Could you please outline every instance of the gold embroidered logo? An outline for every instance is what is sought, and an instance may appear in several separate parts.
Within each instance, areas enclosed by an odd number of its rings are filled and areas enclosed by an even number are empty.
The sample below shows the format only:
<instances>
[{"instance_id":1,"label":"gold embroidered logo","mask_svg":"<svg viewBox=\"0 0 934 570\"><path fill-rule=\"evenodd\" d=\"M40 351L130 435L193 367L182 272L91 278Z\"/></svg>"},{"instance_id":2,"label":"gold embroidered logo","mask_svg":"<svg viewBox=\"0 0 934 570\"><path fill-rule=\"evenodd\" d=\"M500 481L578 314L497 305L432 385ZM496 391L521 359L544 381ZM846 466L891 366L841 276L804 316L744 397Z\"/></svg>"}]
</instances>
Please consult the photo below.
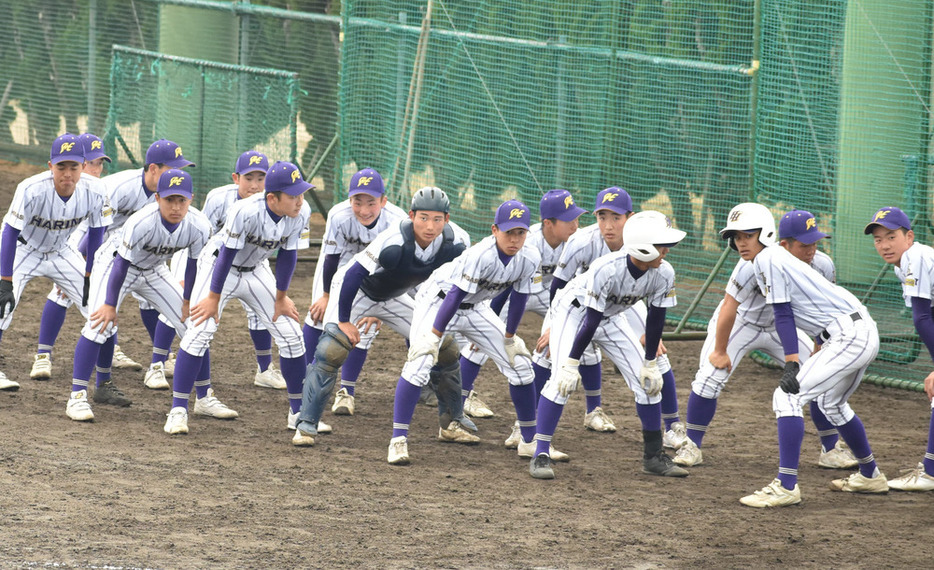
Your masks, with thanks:
<instances>
[{"instance_id":1,"label":"gold embroidered logo","mask_svg":"<svg viewBox=\"0 0 934 570\"><path fill-rule=\"evenodd\" d=\"M874 221L876 221L885 218L891 211L892 210L881 210L875 214Z\"/></svg>"},{"instance_id":2,"label":"gold embroidered logo","mask_svg":"<svg viewBox=\"0 0 934 570\"><path fill-rule=\"evenodd\" d=\"M94 150L101 150L102 148L102 143L101 141L93 140L95 141L91 141L91 149Z\"/></svg>"},{"instance_id":3,"label":"gold embroidered logo","mask_svg":"<svg viewBox=\"0 0 934 570\"><path fill-rule=\"evenodd\" d=\"M248 165L259 164L262 162L262 157L258 155L253 155L255 156L251 156L249 160Z\"/></svg>"},{"instance_id":4,"label":"gold embroidered logo","mask_svg":"<svg viewBox=\"0 0 934 570\"><path fill-rule=\"evenodd\" d=\"M299 179L300 175L299 171L297 169L292 171L291 175L291 179L292 183L294 183Z\"/></svg>"},{"instance_id":5,"label":"gold embroidered logo","mask_svg":"<svg viewBox=\"0 0 934 570\"><path fill-rule=\"evenodd\" d=\"M373 179L373 177L367 177L363 176L358 179L358 187L363 186L368 186Z\"/></svg>"},{"instance_id":6,"label":"gold embroidered logo","mask_svg":"<svg viewBox=\"0 0 934 570\"><path fill-rule=\"evenodd\" d=\"M61 145L59 153L61 154L72 150L75 144L74 142L63 142Z\"/></svg>"},{"instance_id":7,"label":"gold embroidered logo","mask_svg":"<svg viewBox=\"0 0 934 570\"><path fill-rule=\"evenodd\" d=\"M171 177L169 184L169 188L170 188L174 186L181 186L182 182L184 178L179 176L174 176L176 177Z\"/></svg>"},{"instance_id":8,"label":"gold embroidered logo","mask_svg":"<svg viewBox=\"0 0 934 570\"><path fill-rule=\"evenodd\" d=\"M517 208L515 208L510 211L509 218L510 220L514 218L520 218L524 215L525 211L525 210Z\"/></svg>"},{"instance_id":9,"label":"gold embroidered logo","mask_svg":"<svg viewBox=\"0 0 934 570\"><path fill-rule=\"evenodd\" d=\"M571 196L567 196L564 201L564 205L566 210L575 204L574 203L573 199Z\"/></svg>"},{"instance_id":10,"label":"gold embroidered logo","mask_svg":"<svg viewBox=\"0 0 934 570\"><path fill-rule=\"evenodd\" d=\"M604 196L601 203L612 202L619 196L619 193L607 192Z\"/></svg>"},{"instance_id":11,"label":"gold embroidered logo","mask_svg":"<svg viewBox=\"0 0 934 570\"><path fill-rule=\"evenodd\" d=\"M816 219L814 218L808 218L806 222L806 230L810 230L812 228L816 227Z\"/></svg>"}]
</instances>

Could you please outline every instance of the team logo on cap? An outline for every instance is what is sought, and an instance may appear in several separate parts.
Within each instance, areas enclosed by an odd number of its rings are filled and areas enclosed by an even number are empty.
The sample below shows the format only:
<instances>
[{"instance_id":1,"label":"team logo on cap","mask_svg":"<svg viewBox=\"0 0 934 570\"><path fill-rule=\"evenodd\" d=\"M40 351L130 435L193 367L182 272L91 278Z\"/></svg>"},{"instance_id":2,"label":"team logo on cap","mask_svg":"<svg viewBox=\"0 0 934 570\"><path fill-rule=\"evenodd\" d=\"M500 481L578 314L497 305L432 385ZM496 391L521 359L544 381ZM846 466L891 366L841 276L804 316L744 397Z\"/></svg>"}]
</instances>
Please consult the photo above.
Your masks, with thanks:
<instances>
[{"instance_id":1,"label":"team logo on cap","mask_svg":"<svg viewBox=\"0 0 934 570\"><path fill-rule=\"evenodd\" d=\"M363 186L368 186L373 179L373 177L369 177L363 176L358 179L358 187Z\"/></svg>"},{"instance_id":2,"label":"team logo on cap","mask_svg":"<svg viewBox=\"0 0 934 570\"><path fill-rule=\"evenodd\" d=\"M619 196L619 193L607 192L604 196L601 203L612 202Z\"/></svg>"},{"instance_id":3,"label":"team logo on cap","mask_svg":"<svg viewBox=\"0 0 934 570\"><path fill-rule=\"evenodd\" d=\"M168 187L170 188L174 186L181 186L182 182L184 178L179 176L175 176L170 179Z\"/></svg>"},{"instance_id":4,"label":"team logo on cap","mask_svg":"<svg viewBox=\"0 0 934 570\"><path fill-rule=\"evenodd\" d=\"M892 210L880 210L880 211L876 213L873 220L875 221L878 220L885 218L891 211Z\"/></svg>"},{"instance_id":5,"label":"team logo on cap","mask_svg":"<svg viewBox=\"0 0 934 570\"><path fill-rule=\"evenodd\" d=\"M509 218L507 219L520 218L524 215L525 211L525 210L518 208L514 208L510 211Z\"/></svg>"},{"instance_id":6,"label":"team logo on cap","mask_svg":"<svg viewBox=\"0 0 934 570\"><path fill-rule=\"evenodd\" d=\"M181 156L182 156L182 151L181 147L176 147L175 152L175 157L177 158Z\"/></svg>"},{"instance_id":7,"label":"team logo on cap","mask_svg":"<svg viewBox=\"0 0 934 570\"><path fill-rule=\"evenodd\" d=\"M666 225L669 228L673 227L673 225L670 217L667 216L665 217Z\"/></svg>"},{"instance_id":8,"label":"team logo on cap","mask_svg":"<svg viewBox=\"0 0 934 570\"><path fill-rule=\"evenodd\" d=\"M74 142L63 142L61 145L59 153L61 154L62 153L67 152L72 150L75 144Z\"/></svg>"},{"instance_id":9,"label":"team logo on cap","mask_svg":"<svg viewBox=\"0 0 934 570\"><path fill-rule=\"evenodd\" d=\"M564 200L564 205L566 210L570 208L570 207L574 205L573 197L569 195Z\"/></svg>"},{"instance_id":10,"label":"team logo on cap","mask_svg":"<svg viewBox=\"0 0 934 570\"><path fill-rule=\"evenodd\" d=\"M98 150L102 149L102 142L97 140L93 140L95 141L91 141L91 149L94 150Z\"/></svg>"},{"instance_id":11,"label":"team logo on cap","mask_svg":"<svg viewBox=\"0 0 934 570\"><path fill-rule=\"evenodd\" d=\"M250 156L249 160L248 165L258 164L262 162L262 157L258 155L252 155L254 156Z\"/></svg>"},{"instance_id":12,"label":"team logo on cap","mask_svg":"<svg viewBox=\"0 0 934 570\"><path fill-rule=\"evenodd\" d=\"M300 175L298 170L297 169L292 171L291 176L291 182L294 183L299 179Z\"/></svg>"},{"instance_id":13,"label":"team logo on cap","mask_svg":"<svg viewBox=\"0 0 934 570\"><path fill-rule=\"evenodd\" d=\"M805 229L808 230L815 227L816 225L816 219L814 218L810 218L806 220Z\"/></svg>"}]
</instances>

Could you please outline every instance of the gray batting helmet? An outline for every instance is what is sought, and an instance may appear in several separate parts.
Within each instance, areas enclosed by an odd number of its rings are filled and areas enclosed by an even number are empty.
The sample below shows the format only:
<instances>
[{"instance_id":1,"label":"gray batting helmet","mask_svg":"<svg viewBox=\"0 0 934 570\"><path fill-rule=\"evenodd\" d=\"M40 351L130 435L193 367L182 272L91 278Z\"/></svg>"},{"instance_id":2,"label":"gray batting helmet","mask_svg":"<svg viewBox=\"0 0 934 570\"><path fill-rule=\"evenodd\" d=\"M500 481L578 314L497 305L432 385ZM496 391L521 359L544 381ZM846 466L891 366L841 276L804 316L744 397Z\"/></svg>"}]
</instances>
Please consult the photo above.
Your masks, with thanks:
<instances>
[{"instance_id":1,"label":"gray batting helmet","mask_svg":"<svg viewBox=\"0 0 934 570\"><path fill-rule=\"evenodd\" d=\"M422 210L435 211L449 213L450 207L450 202L448 197L443 191L436 187L423 187L414 194L411 204L410 211L417 211Z\"/></svg>"}]
</instances>

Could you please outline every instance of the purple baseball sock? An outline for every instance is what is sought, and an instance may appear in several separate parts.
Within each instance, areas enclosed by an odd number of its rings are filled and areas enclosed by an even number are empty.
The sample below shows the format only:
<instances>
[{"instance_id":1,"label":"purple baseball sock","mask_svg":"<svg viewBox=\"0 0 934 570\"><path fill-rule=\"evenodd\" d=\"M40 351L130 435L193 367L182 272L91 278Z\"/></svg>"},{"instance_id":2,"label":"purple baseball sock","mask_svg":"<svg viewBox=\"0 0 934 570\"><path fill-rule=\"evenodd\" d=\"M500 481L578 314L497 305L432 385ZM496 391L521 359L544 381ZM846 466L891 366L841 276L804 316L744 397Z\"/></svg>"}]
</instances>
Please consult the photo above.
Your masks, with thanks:
<instances>
[{"instance_id":1,"label":"purple baseball sock","mask_svg":"<svg viewBox=\"0 0 934 570\"><path fill-rule=\"evenodd\" d=\"M195 378L201 370L202 357L195 356L188 353L184 349L179 349L176 359L175 369L173 379L173 396L172 407L182 407L187 409L190 394L193 388L195 382Z\"/></svg>"},{"instance_id":2,"label":"purple baseball sock","mask_svg":"<svg viewBox=\"0 0 934 570\"><path fill-rule=\"evenodd\" d=\"M820 437L822 446L824 451L830 451L836 446L839 436L837 429L833 426L820 409L816 400L812 400L809 405L810 413L812 421L817 429Z\"/></svg>"},{"instance_id":3,"label":"purple baseball sock","mask_svg":"<svg viewBox=\"0 0 934 570\"><path fill-rule=\"evenodd\" d=\"M160 320L157 323L153 336L153 346L152 363L162 362L166 361L176 334L176 330Z\"/></svg>"},{"instance_id":4,"label":"purple baseball sock","mask_svg":"<svg viewBox=\"0 0 934 570\"><path fill-rule=\"evenodd\" d=\"M260 371L266 371L270 366L272 358L272 339L271 335L267 330L263 329L254 330L250 328L249 333L253 343L256 355L256 360Z\"/></svg>"},{"instance_id":5,"label":"purple baseball sock","mask_svg":"<svg viewBox=\"0 0 934 570\"><path fill-rule=\"evenodd\" d=\"M657 431L661 429L661 408L660 403L652 404L640 404L636 403L637 414L640 419L643 431Z\"/></svg>"},{"instance_id":6,"label":"purple baseball sock","mask_svg":"<svg viewBox=\"0 0 934 570\"><path fill-rule=\"evenodd\" d=\"M211 387L210 360L210 353L208 348L205 352L201 359L200 367L196 376L196 380L194 386L196 393L196 397L200 399L206 397L208 391Z\"/></svg>"},{"instance_id":7,"label":"purple baseball sock","mask_svg":"<svg viewBox=\"0 0 934 570\"><path fill-rule=\"evenodd\" d=\"M288 398L291 412L296 414L301 409L303 386L306 368L305 355L293 358L287 358L280 355L280 368L287 385Z\"/></svg>"},{"instance_id":8,"label":"purple baseball sock","mask_svg":"<svg viewBox=\"0 0 934 570\"><path fill-rule=\"evenodd\" d=\"M686 417L686 432L688 437L699 447L701 447L704 435L716 412L717 402L716 398L706 398L696 394L692 391L689 395Z\"/></svg>"},{"instance_id":9,"label":"purple baseball sock","mask_svg":"<svg viewBox=\"0 0 934 570\"><path fill-rule=\"evenodd\" d=\"M393 421L393 430L392 437L407 436L412 418L414 414L417 403L421 393L421 387L412 384L400 376L397 384L394 398Z\"/></svg>"},{"instance_id":10,"label":"purple baseball sock","mask_svg":"<svg viewBox=\"0 0 934 570\"><path fill-rule=\"evenodd\" d=\"M533 362L532 364L534 375L533 385L535 386L536 398L536 403L541 396L541 392L551 375L551 370Z\"/></svg>"},{"instance_id":11,"label":"purple baseball sock","mask_svg":"<svg viewBox=\"0 0 934 570\"><path fill-rule=\"evenodd\" d=\"M349 395L353 396L355 393L355 386L358 379L367 356L367 350L355 347L351 350L341 368L341 378L340 383L341 387L346 389Z\"/></svg>"},{"instance_id":12,"label":"purple baseball sock","mask_svg":"<svg viewBox=\"0 0 934 570\"><path fill-rule=\"evenodd\" d=\"M876 471L877 466L863 425L858 416L855 415L850 421L837 427L838 432L850 448L859 463L860 473L865 477L870 478L874 476Z\"/></svg>"},{"instance_id":13,"label":"purple baseball sock","mask_svg":"<svg viewBox=\"0 0 934 570\"><path fill-rule=\"evenodd\" d=\"M535 455L549 454L552 439L564 408L564 406L550 400L542 395L538 401L536 432L535 436L536 444L536 448Z\"/></svg>"},{"instance_id":14,"label":"purple baseball sock","mask_svg":"<svg viewBox=\"0 0 934 570\"><path fill-rule=\"evenodd\" d=\"M76 346L73 365L73 376L72 391L78 391L87 389L91 373L97 360L100 349L100 345L80 335Z\"/></svg>"},{"instance_id":15,"label":"purple baseball sock","mask_svg":"<svg viewBox=\"0 0 934 570\"><path fill-rule=\"evenodd\" d=\"M934 413L932 413L929 429L929 436L925 455L923 462L925 472L929 475L934 475Z\"/></svg>"},{"instance_id":16,"label":"purple baseball sock","mask_svg":"<svg viewBox=\"0 0 934 570\"><path fill-rule=\"evenodd\" d=\"M307 324L303 325L303 335L306 352L305 353L306 363L309 364L312 362L318 341L323 331L320 329L315 328Z\"/></svg>"},{"instance_id":17,"label":"purple baseball sock","mask_svg":"<svg viewBox=\"0 0 934 570\"><path fill-rule=\"evenodd\" d=\"M586 410L588 413L597 407L601 406L601 397L602 381L601 366L599 363L591 365L579 365L579 371L581 378L581 383L585 394Z\"/></svg>"},{"instance_id":18,"label":"purple baseball sock","mask_svg":"<svg viewBox=\"0 0 934 570\"><path fill-rule=\"evenodd\" d=\"M151 341L154 341L156 328L159 321L158 319L159 313L156 309L140 309L140 313L142 321L150 337Z\"/></svg>"},{"instance_id":19,"label":"purple baseball sock","mask_svg":"<svg viewBox=\"0 0 934 570\"><path fill-rule=\"evenodd\" d=\"M481 368L479 364L473 362L466 358L461 356L459 360L460 366L460 371L462 383L462 397L465 401L469 394L473 387L476 379Z\"/></svg>"},{"instance_id":20,"label":"purple baseball sock","mask_svg":"<svg viewBox=\"0 0 934 570\"><path fill-rule=\"evenodd\" d=\"M40 322L37 354L50 353L56 341L58 335L64 323L67 309L52 301L47 300L43 309Z\"/></svg>"},{"instance_id":21,"label":"purple baseball sock","mask_svg":"<svg viewBox=\"0 0 934 570\"><path fill-rule=\"evenodd\" d=\"M804 434L804 422L803 417L797 416L778 417L777 426L779 445L779 471L777 477L785 489L793 490L797 483L798 470L801 446Z\"/></svg>"},{"instance_id":22,"label":"purple baseball sock","mask_svg":"<svg viewBox=\"0 0 934 570\"><path fill-rule=\"evenodd\" d=\"M661 393L662 397L661 404L661 415L665 425L665 430L671 429L671 425L679 420L679 412L678 401L674 372L670 369L662 374L663 382Z\"/></svg>"},{"instance_id":23,"label":"purple baseball sock","mask_svg":"<svg viewBox=\"0 0 934 570\"><path fill-rule=\"evenodd\" d=\"M101 345L97 359L96 372L96 386L99 387L104 383L111 379L111 375L112 365L116 335L109 338Z\"/></svg>"},{"instance_id":24,"label":"purple baseball sock","mask_svg":"<svg viewBox=\"0 0 934 570\"><path fill-rule=\"evenodd\" d=\"M532 441L536 433L536 427L535 423L536 417L536 407L534 386L531 383L526 385L509 385L510 394L516 411L517 418L520 423L520 428L522 435L523 441Z\"/></svg>"}]
</instances>

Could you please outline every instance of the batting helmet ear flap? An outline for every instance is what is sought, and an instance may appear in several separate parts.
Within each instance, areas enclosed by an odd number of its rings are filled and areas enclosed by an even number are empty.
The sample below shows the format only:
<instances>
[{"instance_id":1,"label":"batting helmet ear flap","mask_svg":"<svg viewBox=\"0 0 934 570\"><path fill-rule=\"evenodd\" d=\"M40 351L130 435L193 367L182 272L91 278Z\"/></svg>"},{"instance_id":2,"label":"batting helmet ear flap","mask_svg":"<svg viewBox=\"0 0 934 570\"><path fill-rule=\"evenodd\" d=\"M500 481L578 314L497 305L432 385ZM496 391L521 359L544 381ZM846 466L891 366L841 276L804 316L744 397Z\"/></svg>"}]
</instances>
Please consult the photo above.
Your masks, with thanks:
<instances>
[{"instance_id":1,"label":"batting helmet ear flap","mask_svg":"<svg viewBox=\"0 0 934 570\"><path fill-rule=\"evenodd\" d=\"M767 207L761 204L747 202L736 205L728 215L727 225L719 232L722 238L729 240L729 244L732 249L737 250L733 237L736 231L749 232L759 230L759 241L764 247L775 243L777 234L775 222L771 212Z\"/></svg>"}]
</instances>

